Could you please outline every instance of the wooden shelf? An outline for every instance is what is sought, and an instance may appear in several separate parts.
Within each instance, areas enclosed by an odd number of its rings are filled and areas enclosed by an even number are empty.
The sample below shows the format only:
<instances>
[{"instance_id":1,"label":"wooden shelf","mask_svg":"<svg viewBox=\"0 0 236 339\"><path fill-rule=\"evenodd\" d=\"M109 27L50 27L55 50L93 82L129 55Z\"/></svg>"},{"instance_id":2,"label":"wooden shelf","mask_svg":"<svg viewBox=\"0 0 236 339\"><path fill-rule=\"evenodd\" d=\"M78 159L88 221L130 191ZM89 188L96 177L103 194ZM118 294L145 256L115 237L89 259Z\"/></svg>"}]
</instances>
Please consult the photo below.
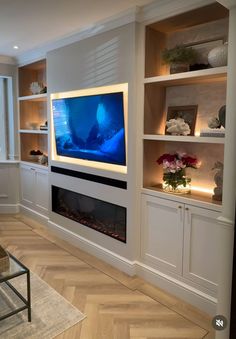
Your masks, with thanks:
<instances>
[{"instance_id":1,"label":"wooden shelf","mask_svg":"<svg viewBox=\"0 0 236 339\"><path fill-rule=\"evenodd\" d=\"M204 70L192 71L181 73L164 75L146 78L144 79L144 83L146 84L151 83L155 83L164 86L169 86L186 84L197 83L201 83L215 81L213 82L220 81L226 81L227 73L227 66L223 66L225 67L220 67L205 69Z\"/></svg>"},{"instance_id":2,"label":"wooden shelf","mask_svg":"<svg viewBox=\"0 0 236 339\"><path fill-rule=\"evenodd\" d=\"M217 211L221 211L222 209L222 202L220 202L212 200L211 194L207 193L197 193L193 192L189 194L177 194L167 193L162 190L161 185L160 183L159 185L150 187L145 187L141 189L142 193L153 195L157 197L163 198L180 202L181 203L185 203L195 205L195 206L207 208L216 210Z\"/></svg>"},{"instance_id":3,"label":"wooden shelf","mask_svg":"<svg viewBox=\"0 0 236 339\"><path fill-rule=\"evenodd\" d=\"M19 97L18 100L21 101L29 100L34 101L46 101L47 99L47 93L45 93L41 94L31 95Z\"/></svg>"},{"instance_id":4,"label":"wooden shelf","mask_svg":"<svg viewBox=\"0 0 236 339\"><path fill-rule=\"evenodd\" d=\"M35 134L48 134L48 130L33 130L25 129L21 129L20 128L19 133Z\"/></svg>"},{"instance_id":5,"label":"wooden shelf","mask_svg":"<svg viewBox=\"0 0 236 339\"><path fill-rule=\"evenodd\" d=\"M23 159L21 162L22 164L29 165L35 168L44 169L48 169L48 165L43 165L38 162L39 161L27 160L29 159L25 160Z\"/></svg>"},{"instance_id":6,"label":"wooden shelf","mask_svg":"<svg viewBox=\"0 0 236 339\"><path fill-rule=\"evenodd\" d=\"M185 142L200 143L219 144L224 144L225 140L225 138L223 137L206 137L186 136L180 136L164 135L144 134L143 136L143 140L154 140L158 141Z\"/></svg>"}]
</instances>

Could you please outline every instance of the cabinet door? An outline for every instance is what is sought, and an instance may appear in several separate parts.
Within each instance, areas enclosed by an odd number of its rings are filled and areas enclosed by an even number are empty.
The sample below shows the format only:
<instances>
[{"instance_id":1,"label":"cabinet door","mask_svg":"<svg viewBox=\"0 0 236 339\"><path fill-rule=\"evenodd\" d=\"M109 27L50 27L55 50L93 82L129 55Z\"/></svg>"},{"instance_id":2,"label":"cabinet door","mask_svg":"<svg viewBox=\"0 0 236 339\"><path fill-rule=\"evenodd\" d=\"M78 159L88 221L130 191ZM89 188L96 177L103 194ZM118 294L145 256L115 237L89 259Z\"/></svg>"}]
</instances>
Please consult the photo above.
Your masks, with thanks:
<instances>
[{"instance_id":1,"label":"cabinet door","mask_svg":"<svg viewBox=\"0 0 236 339\"><path fill-rule=\"evenodd\" d=\"M26 206L32 209L35 203L35 170L33 167L29 166L21 166L20 172L21 174L21 203Z\"/></svg>"},{"instance_id":2,"label":"cabinet door","mask_svg":"<svg viewBox=\"0 0 236 339\"><path fill-rule=\"evenodd\" d=\"M47 215L48 209L48 200L49 202L48 193L49 195L48 186L48 172L47 170L43 170L37 169L35 172L35 206L38 212Z\"/></svg>"},{"instance_id":3,"label":"cabinet door","mask_svg":"<svg viewBox=\"0 0 236 339\"><path fill-rule=\"evenodd\" d=\"M214 292L215 294L217 287L217 273L218 253L220 249L219 239L218 238L217 223L216 219L220 214L217 212L201 208L185 205L184 235L184 251L183 276Z\"/></svg>"},{"instance_id":4,"label":"cabinet door","mask_svg":"<svg viewBox=\"0 0 236 339\"><path fill-rule=\"evenodd\" d=\"M171 272L179 274L182 274L182 258L183 236L183 219L184 205L171 201L154 197L147 195L142 195L142 210L143 212L141 238L141 255L145 262L151 266L163 272Z\"/></svg>"}]
</instances>

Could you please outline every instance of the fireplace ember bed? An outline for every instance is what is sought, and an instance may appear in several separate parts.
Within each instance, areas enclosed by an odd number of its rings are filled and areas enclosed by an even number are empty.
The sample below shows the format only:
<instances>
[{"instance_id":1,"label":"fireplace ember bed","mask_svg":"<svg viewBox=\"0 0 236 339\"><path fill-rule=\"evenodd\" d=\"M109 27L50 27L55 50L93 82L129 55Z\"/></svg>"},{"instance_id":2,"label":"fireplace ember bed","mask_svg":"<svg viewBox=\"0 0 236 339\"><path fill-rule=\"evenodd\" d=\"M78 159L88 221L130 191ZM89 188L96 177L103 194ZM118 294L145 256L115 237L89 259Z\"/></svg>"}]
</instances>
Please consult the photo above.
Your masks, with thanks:
<instances>
[{"instance_id":1,"label":"fireplace ember bed","mask_svg":"<svg viewBox=\"0 0 236 339\"><path fill-rule=\"evenodd\" d=\"M56 186L52 186L52 211L81 224L120 241L126 243L126 208L121 206L110 203L62 188Z\"/></svg>"}]
</instances>

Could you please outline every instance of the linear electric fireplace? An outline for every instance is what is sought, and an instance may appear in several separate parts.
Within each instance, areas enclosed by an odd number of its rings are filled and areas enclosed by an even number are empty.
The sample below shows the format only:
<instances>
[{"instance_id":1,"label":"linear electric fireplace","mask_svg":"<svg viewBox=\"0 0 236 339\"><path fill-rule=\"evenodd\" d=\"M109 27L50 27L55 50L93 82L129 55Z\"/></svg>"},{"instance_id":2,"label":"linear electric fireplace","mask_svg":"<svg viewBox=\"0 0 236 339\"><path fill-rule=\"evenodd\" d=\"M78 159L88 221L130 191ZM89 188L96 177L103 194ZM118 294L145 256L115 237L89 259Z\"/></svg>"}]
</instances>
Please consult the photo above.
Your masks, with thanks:
<instances>
[{"instance_id":1,"label":"linear electric fireplace","mask_svg":"<svg viewBox=\"0 0 236 339\"><path fill-rule=\"evenodd\" d=\"M126 208L121 206L110 203L91 197L65 189L56 186L52 186L52 211L81 224L123 242L126 242Z\"/></svg>"}]
</instances>

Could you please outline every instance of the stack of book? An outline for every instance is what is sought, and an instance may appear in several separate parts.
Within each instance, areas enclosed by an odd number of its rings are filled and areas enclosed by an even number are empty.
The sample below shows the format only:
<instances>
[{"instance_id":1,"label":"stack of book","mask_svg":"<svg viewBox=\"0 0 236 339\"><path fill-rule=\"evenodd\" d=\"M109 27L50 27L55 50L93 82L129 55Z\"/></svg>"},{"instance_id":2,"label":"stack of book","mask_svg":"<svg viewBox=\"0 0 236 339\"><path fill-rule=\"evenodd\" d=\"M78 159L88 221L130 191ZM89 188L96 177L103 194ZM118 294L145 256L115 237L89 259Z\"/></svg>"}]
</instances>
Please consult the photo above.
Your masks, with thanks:
<instances>
[{"instance_id":1,"label":"stack of book","mask_svg":"<svg viewBox=\"0 0 236 339\"><path fill-rule=\"evenodd\" d=\"M200 133L200 137L224 137L225 135L225 129L218 128L214 129L207 128L205 129L201 129Z\"/></svg>"}]
</instances>

